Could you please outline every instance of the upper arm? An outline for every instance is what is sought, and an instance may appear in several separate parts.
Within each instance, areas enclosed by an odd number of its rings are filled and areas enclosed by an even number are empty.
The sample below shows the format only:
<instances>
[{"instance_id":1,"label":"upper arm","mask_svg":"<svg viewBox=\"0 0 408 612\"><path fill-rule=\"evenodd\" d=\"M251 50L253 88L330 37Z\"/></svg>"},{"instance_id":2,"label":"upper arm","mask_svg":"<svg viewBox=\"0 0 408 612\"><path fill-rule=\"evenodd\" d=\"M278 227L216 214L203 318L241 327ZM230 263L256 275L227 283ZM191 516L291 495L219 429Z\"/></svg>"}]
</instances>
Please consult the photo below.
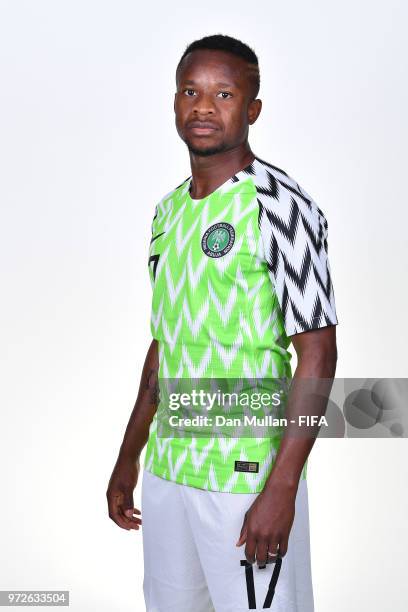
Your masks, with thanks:
<instances>
[{"instance_id":1,"label":"upper arm","mask_svg":"<svg viewBox=\"0 0 408 612\"><path fill-rule=\"evenodd\" d=\"M305 332L296 334L291 337L292 343L299 359L306 355L309 360L311 356L317 359L323 359L330 362L331 364L335 364L337 360L336 326L332 325Z\"/></svg>"},{"instance_id":2,"label":"upper arm","mask_svg":"<svg viewBox=\"0 0 408 612\"><path fill-rule=\"evenodd\" d=\"M334 292L328 255L328 223L322 211L310 197L303 196L301 191L295 192L279 185L278 197L264 199L260 202L259 223L267 266L280 304L286 335L293 337L298 334L338 324L335 303Z\"/></svg>"}]
</instances>

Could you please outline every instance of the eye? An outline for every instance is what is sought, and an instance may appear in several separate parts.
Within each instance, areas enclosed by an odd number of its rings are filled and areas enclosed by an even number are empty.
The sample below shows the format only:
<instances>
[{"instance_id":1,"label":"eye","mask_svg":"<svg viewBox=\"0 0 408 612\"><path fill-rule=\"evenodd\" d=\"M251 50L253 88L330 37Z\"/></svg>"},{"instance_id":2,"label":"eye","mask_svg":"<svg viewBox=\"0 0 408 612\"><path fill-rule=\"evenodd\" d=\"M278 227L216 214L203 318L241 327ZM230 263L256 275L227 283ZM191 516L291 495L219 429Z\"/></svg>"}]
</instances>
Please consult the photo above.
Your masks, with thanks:
<instances>
[{"instance_id":1,"label":"eye","mask_svg":"<svg viewBox=\"0 0 408 612\"><path fill-rule=\"evenodd\" d=\"M191 89L186 89L182 91L184 92L182 93L184 93L189 97L191 97L190 94L192 91L194 94L195 90ZM186 93L187 92L189 93Z\"/></svg>"},{"instance_id":2,"label":"eye","mask_svg":"<svg viewBox=\"0 0 408 612\"><path fill-rule=\"evenodd\" d=\"M223 92L219 92L222 96L226 95L227 96L232 97L232 94L230 92L222 91ZM223 97L223 99L227 99L229 98Z\"/></svg>"}]
</instances>

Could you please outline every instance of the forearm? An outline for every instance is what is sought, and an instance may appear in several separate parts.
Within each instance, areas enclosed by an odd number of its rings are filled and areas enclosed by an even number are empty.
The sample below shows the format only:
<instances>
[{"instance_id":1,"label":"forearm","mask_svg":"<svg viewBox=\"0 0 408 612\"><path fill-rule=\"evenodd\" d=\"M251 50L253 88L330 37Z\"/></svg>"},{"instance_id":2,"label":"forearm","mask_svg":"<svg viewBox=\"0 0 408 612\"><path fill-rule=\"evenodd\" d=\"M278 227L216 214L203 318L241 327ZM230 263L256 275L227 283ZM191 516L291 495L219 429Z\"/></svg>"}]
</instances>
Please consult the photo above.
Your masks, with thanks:
<instances>
[{"instance_id":1,"label":"forearm","mask_svg":"<svg viewBox=\"0 0 408 612\"><path fill-rule=\"evenodd\" d=\"M320 428L316 424L312 427L308 425L299 426L298 416L322 417L327 409L327 402L336 368L337 354L332 351L318 351L311 349L300 356L288 396L285 414L288 424L282 439L273 467L266 483L265 487L273 486L279 483L284 486L296 490L300 479L302 470L314 444ZM291 419L295 421L295 425L290 424Z\"/></svg>"},{"instance_id":2,"label":"forearm","mask_svg":"<svg viewBox=\"0 0 408 612\"><path fill-rule=\"evenodd\" d=\"M141 453L148 439L150 425L157 409L158 383L158 373L159 365L157 341L153 339L147 352L141 376L137 398L126 429L119 453L119 458L124 457L133 461L138 461Z\"/></svg>"}]
</instances>

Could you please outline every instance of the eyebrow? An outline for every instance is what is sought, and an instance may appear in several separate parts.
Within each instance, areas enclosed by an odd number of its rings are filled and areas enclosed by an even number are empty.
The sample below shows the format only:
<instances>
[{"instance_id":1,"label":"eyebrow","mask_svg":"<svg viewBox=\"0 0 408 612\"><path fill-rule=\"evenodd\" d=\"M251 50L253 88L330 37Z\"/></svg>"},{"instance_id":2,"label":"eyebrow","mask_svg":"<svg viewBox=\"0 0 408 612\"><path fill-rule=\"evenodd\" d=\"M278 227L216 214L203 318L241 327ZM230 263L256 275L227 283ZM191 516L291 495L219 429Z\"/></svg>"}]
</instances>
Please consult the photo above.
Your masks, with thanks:
<instances>
[{"instance_id":1,"label":"eyebrow","mask_svg":"<svg viewBox=\"0 0 408 612\"><path fill-rule=\"evenodd\" d=\"M226 88L233 87L237 87L237 85L233 82L228 83L222 82L217 82L215 85L219 87L228 87ZM181 83L192 85L194 85L197 83L193 80L185 80Z\"/></svg>"}]
</instances>

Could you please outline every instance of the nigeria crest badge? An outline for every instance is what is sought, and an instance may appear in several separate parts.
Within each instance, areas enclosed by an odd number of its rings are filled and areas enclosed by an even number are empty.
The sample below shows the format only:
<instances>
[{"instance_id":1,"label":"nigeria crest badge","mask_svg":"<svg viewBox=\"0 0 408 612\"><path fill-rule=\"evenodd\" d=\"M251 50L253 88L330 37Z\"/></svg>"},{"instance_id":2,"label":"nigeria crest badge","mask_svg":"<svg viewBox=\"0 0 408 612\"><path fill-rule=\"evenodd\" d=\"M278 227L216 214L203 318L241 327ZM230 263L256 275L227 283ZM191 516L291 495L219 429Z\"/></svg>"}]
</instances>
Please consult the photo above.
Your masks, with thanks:
<instances>
[{"instance_id":1,"label":"nigeria crest badge","mask_svg":"<svg viewBox=\"0 0 408 612\"><path fill-rule=\"evenodd\" d=\"M218 258L224 255L230 251L235 241L235 230L231 224L224 222L219 222L209 227L204 234L201 241L202 251L208 256L214 258Z\"/></svg>"}]
</instances>

